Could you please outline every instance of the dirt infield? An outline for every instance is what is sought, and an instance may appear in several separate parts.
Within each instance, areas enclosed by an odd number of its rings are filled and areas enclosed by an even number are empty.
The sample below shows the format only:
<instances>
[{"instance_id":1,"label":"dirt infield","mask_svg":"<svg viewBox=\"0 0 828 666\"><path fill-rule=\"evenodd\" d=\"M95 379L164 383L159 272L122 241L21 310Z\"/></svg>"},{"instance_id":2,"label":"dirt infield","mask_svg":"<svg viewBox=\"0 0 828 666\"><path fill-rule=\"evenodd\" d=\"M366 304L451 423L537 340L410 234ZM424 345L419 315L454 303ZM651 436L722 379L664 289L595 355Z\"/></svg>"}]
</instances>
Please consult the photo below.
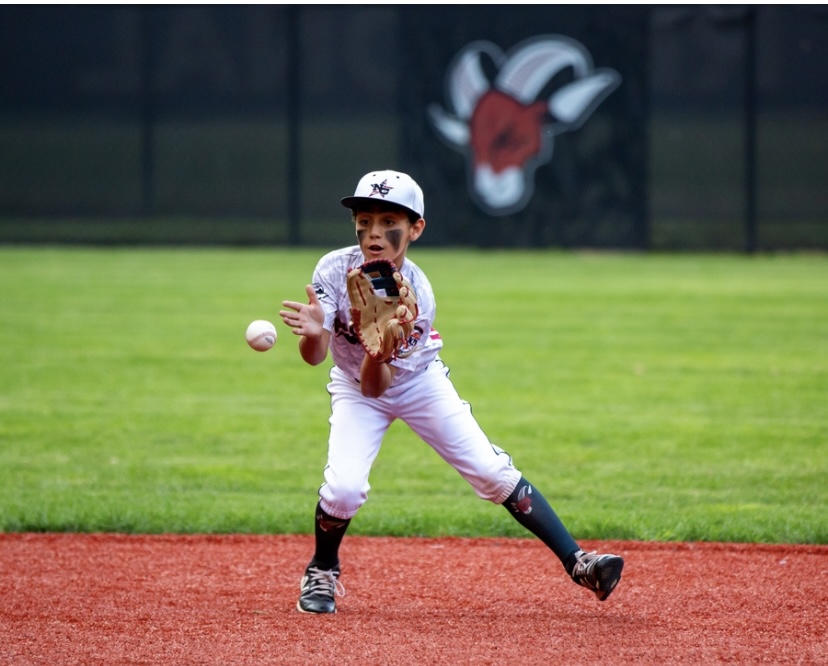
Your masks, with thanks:
<instances>
[{"instance_id":1,"label":"dirt infield","mask_svg":"<svg viewBox=\"0 0 828 666\"><path fill-rule=\"evenodd\" d=\"M335 616L306 616L295 611L299 579L313 545L308 536L145 536L48 534L0 534L0 665L251 664L377 664L574 664L709 663L828 664L828 547L707 544L584 542L582 546L622 554L626 561L625 576L610 599L601 604L589 592L572 584L549 552L534 539L408 539L349 536L342 547L344 595Z\"/></svg>"}]
</instances>

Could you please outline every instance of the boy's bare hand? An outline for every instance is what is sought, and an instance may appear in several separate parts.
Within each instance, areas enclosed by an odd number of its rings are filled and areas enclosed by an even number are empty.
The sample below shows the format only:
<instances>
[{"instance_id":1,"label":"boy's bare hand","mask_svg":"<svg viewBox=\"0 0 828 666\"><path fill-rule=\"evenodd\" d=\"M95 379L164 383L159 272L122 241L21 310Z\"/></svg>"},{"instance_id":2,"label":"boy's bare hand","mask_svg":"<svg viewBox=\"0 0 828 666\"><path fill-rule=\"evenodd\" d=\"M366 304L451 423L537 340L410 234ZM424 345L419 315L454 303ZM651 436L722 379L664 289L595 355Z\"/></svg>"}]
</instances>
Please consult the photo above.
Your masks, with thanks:
<instances>
[{"instance_id":1,"label":"boy's bare hand","mask_svg":"<svg viewBox=\"0 0 828 666\"><path fill-rule=\"evenodd\" d=\"M295 335L316 338L320 337L323 331L324 313L317 296L312 285L306 285L306 292L309 300L307 304L291 301L283 301L283 305L288 310L280 310L279 314L285 324L289 327Z\"/></svg>"}]
</instances>

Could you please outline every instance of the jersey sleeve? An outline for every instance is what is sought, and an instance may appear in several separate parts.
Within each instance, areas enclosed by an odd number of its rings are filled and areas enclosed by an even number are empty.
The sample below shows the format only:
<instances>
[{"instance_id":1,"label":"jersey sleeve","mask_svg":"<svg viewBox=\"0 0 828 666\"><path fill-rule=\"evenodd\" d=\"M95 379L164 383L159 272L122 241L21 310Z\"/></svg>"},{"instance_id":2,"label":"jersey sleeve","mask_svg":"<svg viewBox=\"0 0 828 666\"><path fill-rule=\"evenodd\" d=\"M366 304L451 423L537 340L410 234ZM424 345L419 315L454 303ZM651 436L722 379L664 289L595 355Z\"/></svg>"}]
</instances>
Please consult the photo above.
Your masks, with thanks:
<instances>
[{"instance_id":1,"label":"jersey sleeve","mask_svg":"<svg viewBox=\"0 0 828 666\"><path fill-rule=\"evenodd\" d=\"M338 263L332 254L321 258L314 270L312 278L312 285L324 313L323 328L331 333L335 330L334 323L337 316L338 302L342 287L336 277L342 278L337 271Z\"/></svg>"}]
</instances>

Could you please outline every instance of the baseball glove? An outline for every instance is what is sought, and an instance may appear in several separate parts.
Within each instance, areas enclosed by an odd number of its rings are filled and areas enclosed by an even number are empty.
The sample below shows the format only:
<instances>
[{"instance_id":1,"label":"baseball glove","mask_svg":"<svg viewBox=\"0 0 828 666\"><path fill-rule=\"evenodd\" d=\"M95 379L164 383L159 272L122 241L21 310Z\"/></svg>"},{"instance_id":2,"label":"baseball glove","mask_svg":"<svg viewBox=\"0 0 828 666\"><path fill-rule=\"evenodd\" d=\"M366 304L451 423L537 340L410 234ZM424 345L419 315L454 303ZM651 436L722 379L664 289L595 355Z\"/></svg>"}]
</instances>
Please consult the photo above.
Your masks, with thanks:
<instances>
[{"instance_id":1,"label":"baseball glove","mask_svg":"<svg viewBox=\"0 0 828 666\"><path fill-rule=\"evenodd\" d=\"M351 316L354 329L365 351L378 362L387 362L396 358L401 347L405 345L413 330L414 324L419 312L415 293L407 279L402 276L392 261L380 259L369 261L349 271L347 277L347 287L351 305Z\"/></svg>"}]
</instances>

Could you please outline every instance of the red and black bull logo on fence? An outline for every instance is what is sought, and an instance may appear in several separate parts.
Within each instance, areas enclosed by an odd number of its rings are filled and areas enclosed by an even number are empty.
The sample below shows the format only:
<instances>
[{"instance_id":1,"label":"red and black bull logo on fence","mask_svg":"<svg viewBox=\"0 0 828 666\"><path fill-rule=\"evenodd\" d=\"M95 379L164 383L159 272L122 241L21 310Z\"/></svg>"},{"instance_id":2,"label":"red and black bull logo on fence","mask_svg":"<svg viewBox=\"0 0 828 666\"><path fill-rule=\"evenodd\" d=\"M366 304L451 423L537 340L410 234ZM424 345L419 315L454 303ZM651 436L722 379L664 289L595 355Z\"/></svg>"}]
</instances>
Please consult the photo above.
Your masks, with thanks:
<instances>
[{"instance_id":1,"label":"red and black bull logo on fence","mask_svg":"<svg viewBox=\"0 0 828 666\"><path fill-rule=\"evenodd\" d=\"M437 135L449 146L465 155L470 196L476 204L491 216L502 216L518 212L527 205L534 191L534 173L537 168L552 161L555 136L579 129L606 97L621 84L621 76L611 68L594 69L590 53L577 41L561 35L546 35L524 40L506 54L493 42L475 40L455 55L446 75L446 109L434 103L428 110L429 119ZM493 66L496 72L491 79L485 65Z\"/></svg>"}]
</instances>

